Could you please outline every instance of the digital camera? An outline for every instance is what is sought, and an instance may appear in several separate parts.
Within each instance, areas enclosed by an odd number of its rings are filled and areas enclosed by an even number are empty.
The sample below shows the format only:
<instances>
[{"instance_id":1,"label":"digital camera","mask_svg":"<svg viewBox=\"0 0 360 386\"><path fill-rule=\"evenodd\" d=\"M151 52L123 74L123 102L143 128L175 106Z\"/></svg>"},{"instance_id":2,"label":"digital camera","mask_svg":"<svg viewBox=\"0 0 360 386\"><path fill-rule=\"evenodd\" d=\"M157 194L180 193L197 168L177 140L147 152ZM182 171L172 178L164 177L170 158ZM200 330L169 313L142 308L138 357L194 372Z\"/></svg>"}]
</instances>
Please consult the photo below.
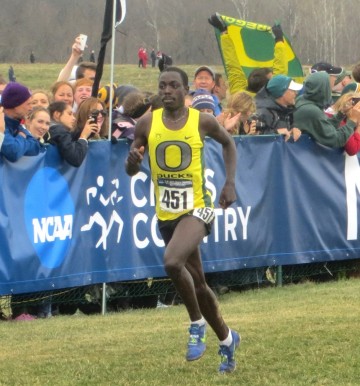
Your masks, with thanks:
<instances>
[{"instance_id":1,"label":"digital camera","mask_svg":"<svg viewBox=\"0 0 360 386\"><path fill-rule=\"evenodd\" d=\"M91 123L97 123L97 118L99 114L99 112L97 111L95 111L91 113L89 117L90 120L91 118Z\"/></svg>"},{"instance_id":2,"label":"digital camera","mask_svg":"<svg viewBox=\"0 0 360 386\"><path fill-rule=\"evenodd\" d=\"M255 114L250 115L248 119L247 118L247 123L250 125L252 121L255 121L256 123L256 131L259 132L264 131L264 130L266 126L265 122L263 121L259 115L255 113Z\"/></svg>"}]
</instances>

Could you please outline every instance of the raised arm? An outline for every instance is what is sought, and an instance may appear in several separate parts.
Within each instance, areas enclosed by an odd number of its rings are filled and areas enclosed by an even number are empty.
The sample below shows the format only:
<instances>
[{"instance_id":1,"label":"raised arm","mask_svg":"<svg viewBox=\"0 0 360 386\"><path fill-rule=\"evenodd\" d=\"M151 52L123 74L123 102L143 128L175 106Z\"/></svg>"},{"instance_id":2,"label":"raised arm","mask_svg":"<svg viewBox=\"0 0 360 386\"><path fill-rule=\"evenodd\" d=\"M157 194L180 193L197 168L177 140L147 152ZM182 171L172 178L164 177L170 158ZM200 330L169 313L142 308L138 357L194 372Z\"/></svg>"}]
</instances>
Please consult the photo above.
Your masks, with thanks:
<instances>
[{"instance_id":1,"label":"raised arm","mask_svg":"<svg viewBox=\"0 0 360 386\"><path fill-rule=\"evenodd\" d=\"M280 74L287 75L288 73L288 64L286 58L286 49L281 26L279 24L276 24L272 27L272 31L274 35L275 41L274 53L273 68L273 74L276 75Z\"/></svg>"},{"instance_id":2,"label":"raised arm","mask_svg":"<svg viewBox=\"0 0 360 386\"><path fill-rule=\"evenodd\" d=\"M74 66L77 65L79 59L83 52L80 48L80 36L77 36L72 46L72 52L70 57L68 61L64 67L60 72L57 81L68 81L71 75Z\"/></svg>"}]
</instances>

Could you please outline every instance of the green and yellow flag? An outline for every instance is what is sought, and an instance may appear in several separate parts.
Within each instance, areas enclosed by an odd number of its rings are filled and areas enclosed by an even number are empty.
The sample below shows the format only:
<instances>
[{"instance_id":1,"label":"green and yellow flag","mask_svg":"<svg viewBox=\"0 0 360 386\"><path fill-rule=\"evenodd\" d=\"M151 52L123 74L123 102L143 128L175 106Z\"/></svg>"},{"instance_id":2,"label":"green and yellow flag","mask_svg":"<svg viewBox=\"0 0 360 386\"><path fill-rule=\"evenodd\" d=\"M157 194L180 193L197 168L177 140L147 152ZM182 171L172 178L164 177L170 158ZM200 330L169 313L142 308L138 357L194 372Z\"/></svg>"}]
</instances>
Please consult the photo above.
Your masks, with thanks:
<instances>
[{"instance_id":1,"label":"green and yellow flag","mask_svg":"<svg viewBox=\"0 0 360 386\"><path fill-rule=\"evenodd\" d=\"M256 68L267 67L273 67L275 41L273 36L271 27L267 25L241 20L219 14L227 27L228 34L233 43L236 55L238 66L242 68L243 72L248 76L250 72ZM300 62L291 46L289 39L284 35L284 43L285 47L284 51L285 59L287 63L287 73L283 74L289 76L299 83L303 83L304 77L303 70ZM220 51L225 69L226 71L226 59L223 54L220 38L221 34L219 30L215 27L215 32Z\"/></svg>"}]
</instances>

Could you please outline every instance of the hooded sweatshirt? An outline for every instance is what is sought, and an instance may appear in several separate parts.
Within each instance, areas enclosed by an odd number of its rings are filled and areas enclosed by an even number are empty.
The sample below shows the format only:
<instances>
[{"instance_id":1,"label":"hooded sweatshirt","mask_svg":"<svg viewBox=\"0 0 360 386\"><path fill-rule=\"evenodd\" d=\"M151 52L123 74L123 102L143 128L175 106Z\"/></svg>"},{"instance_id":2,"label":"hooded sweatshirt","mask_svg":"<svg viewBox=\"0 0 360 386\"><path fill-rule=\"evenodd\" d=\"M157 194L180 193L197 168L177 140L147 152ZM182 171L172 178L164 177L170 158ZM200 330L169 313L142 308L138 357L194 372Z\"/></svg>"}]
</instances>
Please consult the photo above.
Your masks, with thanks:
<instances>
[{"instance_id":1,"label":"hooded sweatshirt","mask_svg":"<svg viewBox=\"0 0 360 386\"><path fill-rule=\"evenodd\" d=\"M310 135L314 140L323 145L336 148L343 147L346 143L349 137L353 134L356 123L348 119L346 125L339 127L344 115L338 114L331 118L327 117L324 111L331 103L331 92L329 76L326 72L317 72L309 75L304 82L303 93L297 100L295 106L294 119L293 126L299 128L302 132Z\"/></svg>"}]
</instances>

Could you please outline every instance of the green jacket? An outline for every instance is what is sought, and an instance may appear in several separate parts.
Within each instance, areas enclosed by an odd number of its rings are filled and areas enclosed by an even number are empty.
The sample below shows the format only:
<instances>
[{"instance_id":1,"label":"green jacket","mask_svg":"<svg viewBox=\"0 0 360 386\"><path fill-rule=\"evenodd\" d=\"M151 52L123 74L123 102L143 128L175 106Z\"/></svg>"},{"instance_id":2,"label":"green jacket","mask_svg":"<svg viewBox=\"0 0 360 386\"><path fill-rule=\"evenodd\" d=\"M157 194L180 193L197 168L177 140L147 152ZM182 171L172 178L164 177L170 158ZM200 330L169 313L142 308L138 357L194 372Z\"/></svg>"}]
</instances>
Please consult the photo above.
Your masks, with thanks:
<instances>
[{"instance_id":1,"label":"green jacket","mask_svg":"<svg viewBox=\"0 0 360 386\"><path fill-rule=\"evenodd\" d=\"M344 146L349 138L353 133L357 123L350 120L347 121L346 125L339 127L340 123L344 117L342 114L338 114L330 119L323 110L331 104L331 91L329 79L329 75L325 72L318 72L309 75L304 82L303 94L296 100L295 108L293 126L310 135L314 140L323 145L336 148Z\"/></svg>"}]
</instances>

